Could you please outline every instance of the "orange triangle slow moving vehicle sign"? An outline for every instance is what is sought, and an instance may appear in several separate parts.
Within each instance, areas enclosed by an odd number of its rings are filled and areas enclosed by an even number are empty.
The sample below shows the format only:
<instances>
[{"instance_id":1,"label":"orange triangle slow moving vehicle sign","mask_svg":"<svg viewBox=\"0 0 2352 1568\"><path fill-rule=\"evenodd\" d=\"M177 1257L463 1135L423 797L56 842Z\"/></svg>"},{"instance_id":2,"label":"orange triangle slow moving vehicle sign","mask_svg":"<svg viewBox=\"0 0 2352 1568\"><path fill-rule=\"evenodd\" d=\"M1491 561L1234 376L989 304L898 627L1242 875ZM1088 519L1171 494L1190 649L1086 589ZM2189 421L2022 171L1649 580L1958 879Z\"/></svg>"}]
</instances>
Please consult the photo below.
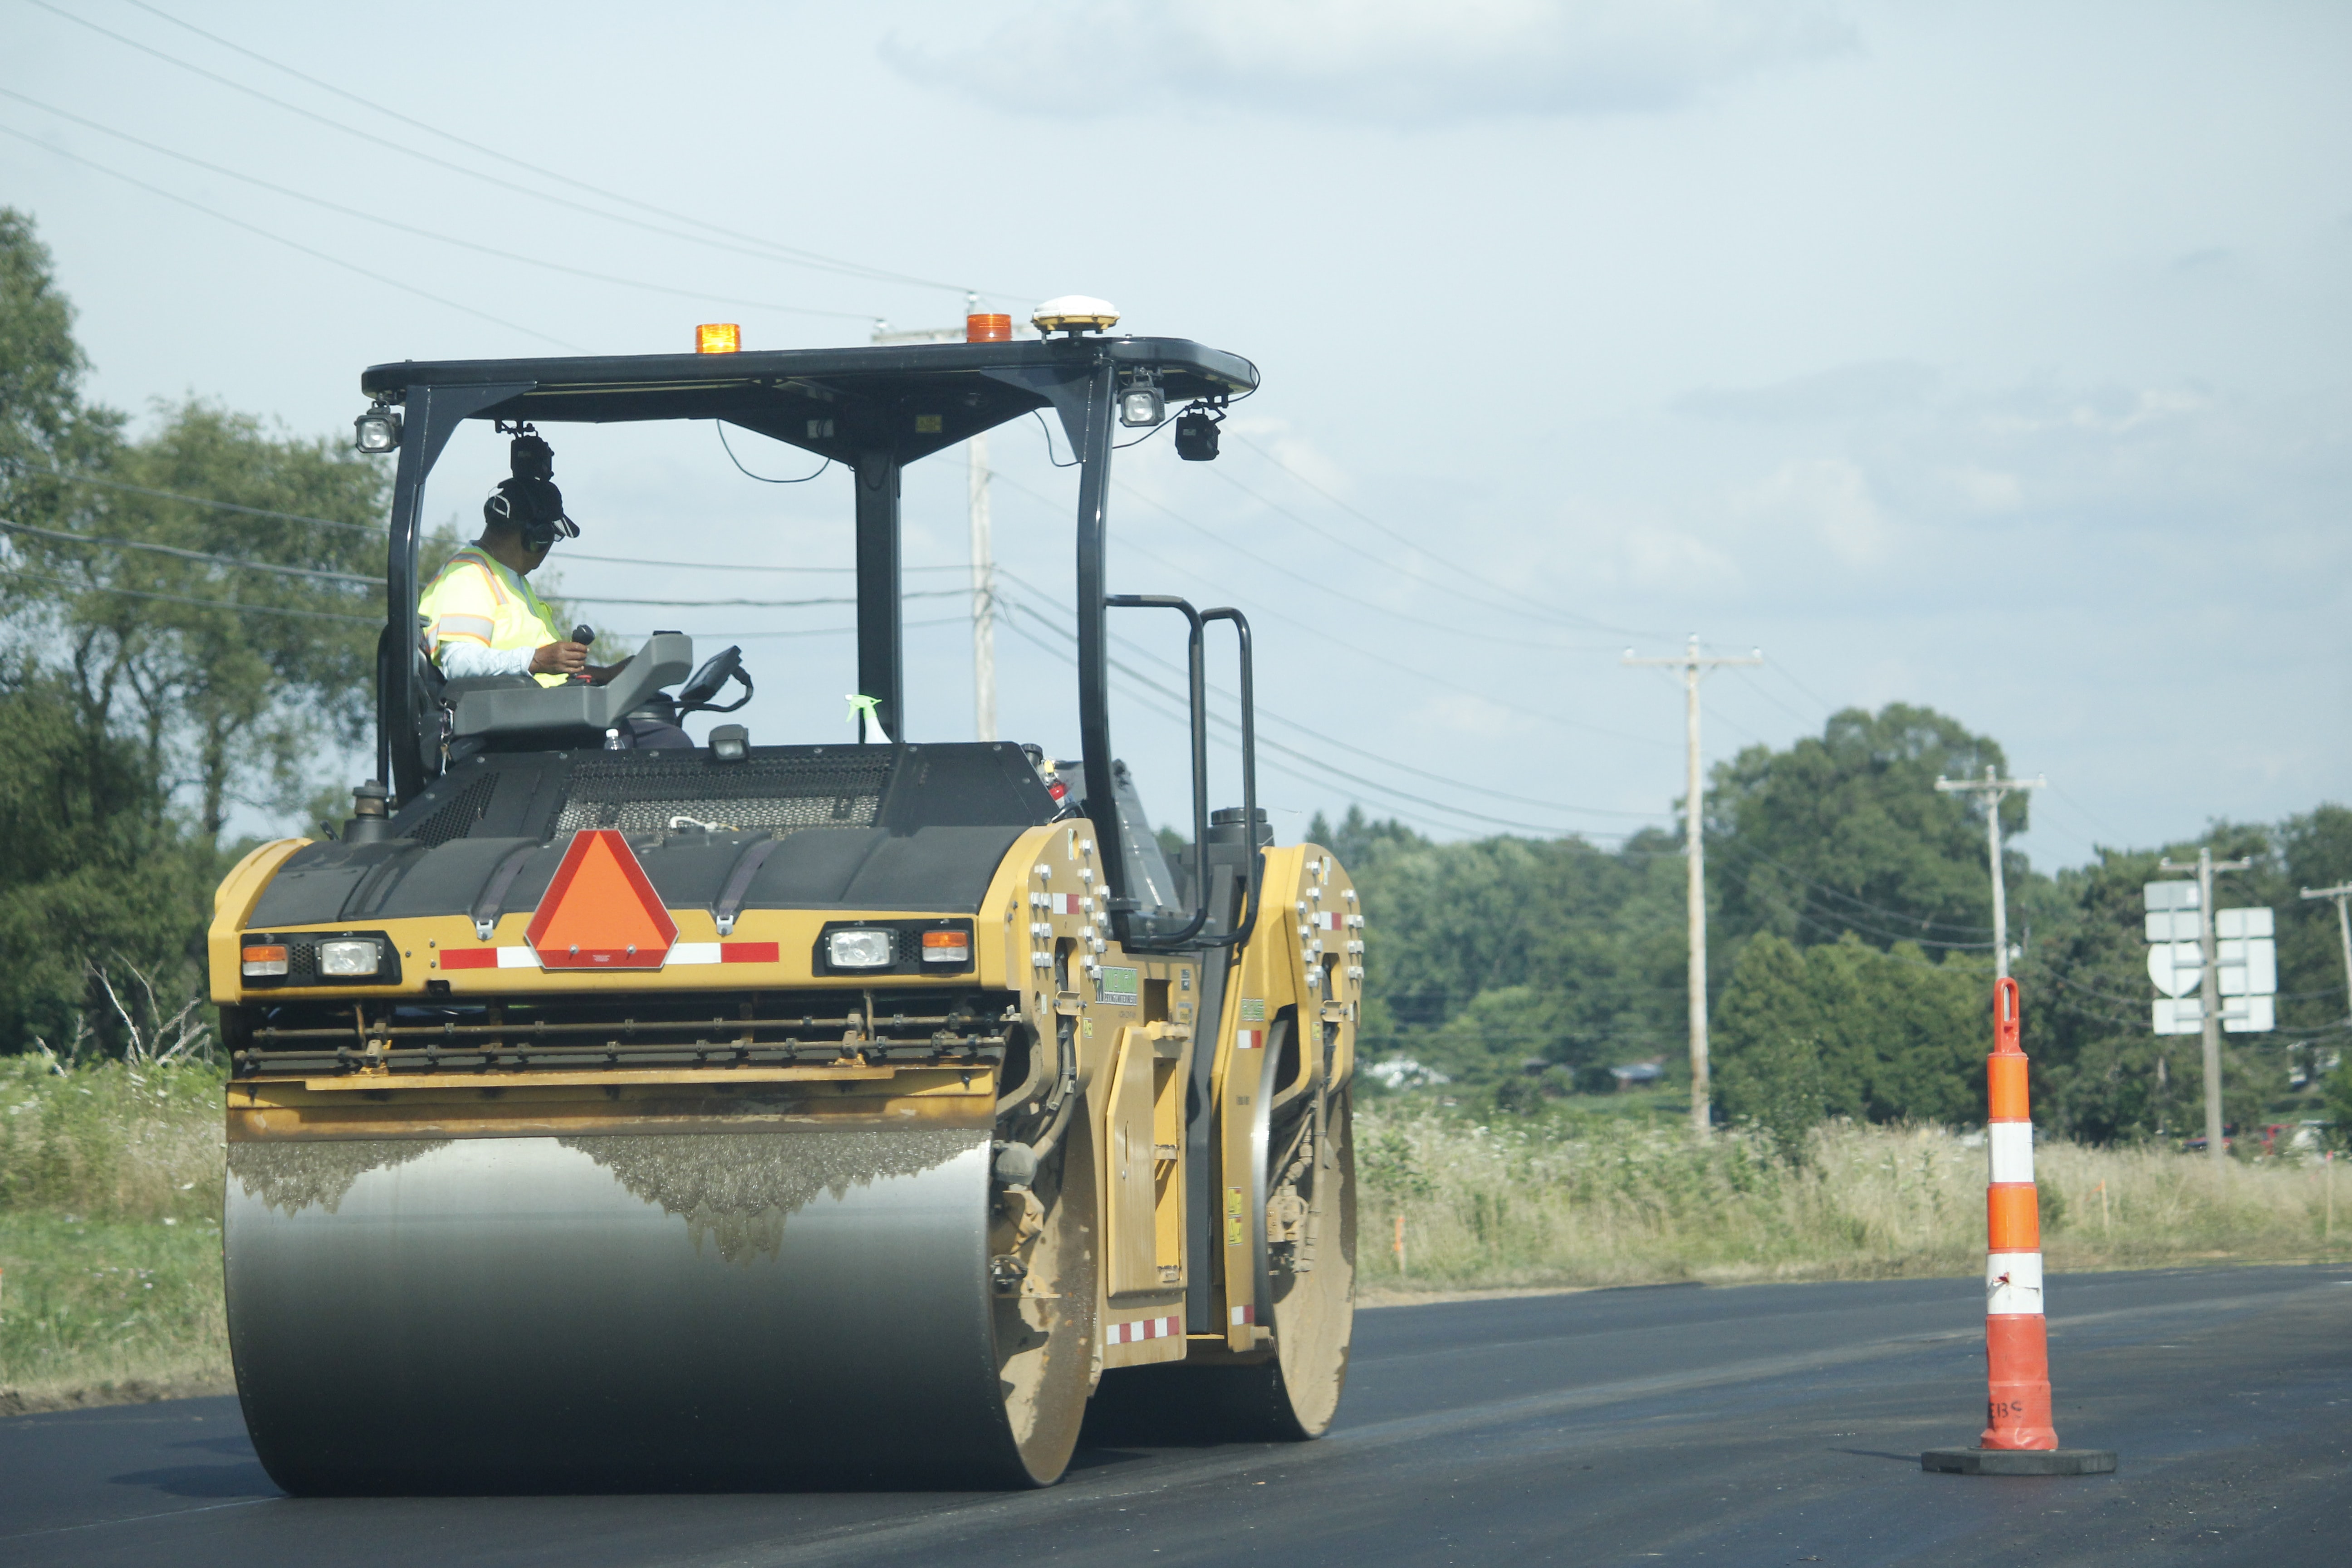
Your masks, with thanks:
<instances>
[{"instance_id":1,"label":"orange triangle slow moving vehicle sign","mask_svg":"<svg viewBox=\"0 0 2352 1568\"><path fill-rule=\"evenodd\" d=\"M535 911L525 934L544 969L659 969L675 940L677 930L621 832L610 828L578 831Z\"/></svg>"}]
</instances>

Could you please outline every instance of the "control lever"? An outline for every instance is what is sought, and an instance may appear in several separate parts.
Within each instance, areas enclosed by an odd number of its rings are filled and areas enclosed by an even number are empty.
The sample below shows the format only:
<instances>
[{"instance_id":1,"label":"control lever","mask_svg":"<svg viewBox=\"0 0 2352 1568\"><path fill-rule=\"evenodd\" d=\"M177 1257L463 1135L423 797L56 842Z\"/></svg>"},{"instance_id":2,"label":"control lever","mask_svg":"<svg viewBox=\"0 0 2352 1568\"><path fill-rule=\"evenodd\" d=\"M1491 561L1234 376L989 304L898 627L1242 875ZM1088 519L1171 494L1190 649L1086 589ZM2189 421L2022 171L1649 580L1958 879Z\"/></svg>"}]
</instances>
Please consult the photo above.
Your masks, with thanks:
<instances>
[{"instance_id":1,"label":"control lever","mask_svg":"<svg viewBox=\"0 0 2352 1568\"><path fill-rule=\"evenodd\" d=\"M593 646L597 635L593 627L583 623L572 627L568 640L587 647ZM569 683L590 684L590 678L583 674L572 674L566 678Z\"/></svg>"}]
</instances>

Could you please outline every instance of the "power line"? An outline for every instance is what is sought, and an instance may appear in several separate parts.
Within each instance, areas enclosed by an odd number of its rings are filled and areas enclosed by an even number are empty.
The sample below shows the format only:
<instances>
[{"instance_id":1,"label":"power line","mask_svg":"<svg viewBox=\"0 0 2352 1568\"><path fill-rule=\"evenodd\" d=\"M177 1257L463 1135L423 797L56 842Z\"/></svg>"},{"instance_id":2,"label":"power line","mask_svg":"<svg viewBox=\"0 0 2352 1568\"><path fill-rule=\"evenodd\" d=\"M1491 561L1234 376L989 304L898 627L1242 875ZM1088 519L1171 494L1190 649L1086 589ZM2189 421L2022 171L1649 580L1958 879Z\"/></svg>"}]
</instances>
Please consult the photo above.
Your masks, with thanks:
<instances>
[{"instance_id":1,"label":"power line","mask_svg":"<svg viewBox=\"0 0 2352 1568\"><path fill-rule=\"evenodd\" d=\"M60 149L11 127L0 125L0 134L5 134L243 230L383 285L460 312L578 353L586 352L576 344L435 294L397 279L381 274L288 238L70 152ZM38 5L43 0L27 0Z\"/></svg>"},{"instance_id":2,"label":"power line","mask_svg":"<svg viewBox=\"0 0 2352 1568\"><path fill-rule=\"evenodd\" d=\"M1465 637L1536 652L1555 653L1565 651L1558 645L1472 630L1427 619L1381 605L1284 566L1271 559L1228 540L1124 481L1114 479L1113 485L1130 498L1143 502L1230 551L1259 565L1353 606L1456 637Z\"/></svg>"},{"instance_id":3,"label":"power line","mask_svg":"<svg viewBox=\"0 0 2352 1568\"><path fill-rule=\"evenodd\" d=\"M329 620L372 626L380 625L380 617L361 616L138 590L75 582L71 579L0 566L11 578L51 583L86 593L99 593L252 614Z\"/></svg>"},{"instance_id":4,"label":"power line","mask_svg":"<svg viewBox=\"0 0 2352 1568\"><path fill-rule=\"evenodd\" d=\"M680 298L782 313L860 321L870 319L867 313L820 310L740 299L617 276L499 248L392 219L251 175L138 137L2 87L0 95L148 151L236 181L343 216L496 258L583 279Z\"/></svg>"},{"instance_id":5,"label":"power line","mask_svg":"<svg viewBox=\"0 0 2352 1568\"><path fill-rule=\"evenodd\" d=\"M1292 468L1278 456L1240 432L1233 432L1233 438L1254 451L1285 473L1351 516L1386 536L1416 551L1423 550L1422 544L1360 510ZM1542 615L1559 615L1559 607L1519 594L1443 556L1430 557L1474 582L1518 600ZM1612 626L1576 616L1596 629L1629 636L1654 636L1658 634Z\"/></svg>"},{"instance_id":6,"label":"power line","mask_svg":"<svg viewBox=\"0 0 2352 1568\"><path fill-rule=\"evenodd\" d=\"M623 605L658 607L732 607L799 608L835 605L851 605L860 602L854 596L830 596L787 600L767 600L742 598L697 599L644 598L577 594L567 592L559 595L569 601L592 604ZM969 590L961 589L903 591L899 598L962 597Z\"/></svg>"},{"instance_id":7,"label":"power line","mask_svg":"<svg viewBox=\"0 0 2352 1568\"><path fill-rule=\"evenodd\" d=\"M1272 510L1356 556L1387 569L1423 587L1451 595L1478 607L1540 620L1557 621L1565 618L1595 630L1620 632L1624 630L1564 612L1555 605L1533 610L1470 594L1438 582L1409 567L1362 552L1360 544L1313 522L1253 489L1221 468L1212 468L1211 475ZM1373 524L1391 537L1402 539L1392 531ZM1349 508L1349 514L1368 521L1361 513ZM1408 547L1421 549L1407 540ZM1550 648L1556 645L1539 645Z\"/></svg>"},{"instance_id":8,"label":"power line","mask_svg":"<svg viewBox=\"0 0 2352 1568\"><path fill-rule=\"evenodd\" d=\"M226 556L152 542L116 540L0 520L0 529L80 544L147 552L187 560L305 579L381 587L385 580L329 570L292 566Z\"/></svg>"},{"instance_id":9,"label":"power line","mask_svg":"<svg viewBox=\"0 0 2352 1568\"><path fill-rule=\"evenodd\" d=\"M282 521L305 522L380 535L385 531L373 524L359 524L331 519L262 509L87 475L75 474L52 468L27 468L23 471L52 477L72 483L106 488L155 498L177 500L212 509Z\"/></svg>"},{"instance_id":10,"label":"power line","mask_svg":"<svg viewBox=\"0 0 2352 1568\"><path fill-rule=\"evenodd\" d=\"M1318 639L1375 663L1413 677L1439 689L1473 697L1518 716L1645 746L1664 745L1653 738L1633 735L1511 704L1488 692L1460 687L1431 676L1425 669L1380 654L1323 630L1307 627ZM1206 582L1210 579L1194 568L1181 566L1131 539L1121 539L1121 548L1133 551L1163 566ZM1000 471L994 479L1047 507L1058 509L1060 505ZM1286 613L1280 619L1304 626L1294 613ZM1276 567L1285 576L1297 575ZM1223 543L1211 535L1213 542Z\"/></svg>"},{"instance_id":11,"label":"power line","mask_svg":"<svg viewBox=\"0 0 2352 1568\"><path fill-rule=\"evenodd\" d=\"M1360 787L1458 816L1502 826L1560 837L1625 837L1622 835L1528 823L1496 816L1444 802L1434 801L1387 785L1361 780L1349 781ZM1190 712L1190 694L1177 693L1117 659L1106 660L1111 668ZM1307 752L1260 734L1255 743L1320 769L1322 761ZM1054 621L1019 602L1010 602L1010 607L1074 641L1074 637ZM1238 722L1213 711L1210 720L1229 730L1238 730ZM1064 654L1060 656L1075 663L1074 656ZM1313 782L1328 783L1318 775Z\"/></svg>"},{"instance_id":12,"label":"power line","mask_svg":"<svg viewBox=\"0 0 2352 1568\"><path fill-rule=\"evenodd\" d=\"M1424 770L1321 732L1259 703L1255 711L1261 719L1271 719L1318 742L1406 773L1517 804L1535 806L1540 809L1654 820L1661 814L1570 805L1563 803L1519 796L1458 777ZM1131 639L1114 635L1114 639L1183 679L1185 673L1138 647ZM1002 576L1052 604L1052 595L1008 570L998 568ZM1210 685L1213 693L1230 700L1235 694ZM1034 616L1036 611L1024 610Z\"/></svg>"},{"instance_id":13,"label":"power line","mask_svg":"<svg viewBox=\"0 0 2352 1568\"><path fill-rule=\"evenodd\" d=\"M194 26L151 6L141 6L159 17L382 114L429 132L503 163L616 200L743 240L760 248L752 249L595 208L519 182L502 179L381 137L274 96L83 18L45 0L26 0L31 5L154 58L279 109L365 142L374 152L387 150L487 184L612 222L710 247L860 279L966 291L964 287L898 273L734 233L689 216L671 213L520 162L508 154L473 143L331 86Z\"/></svg>"}]
</instances>

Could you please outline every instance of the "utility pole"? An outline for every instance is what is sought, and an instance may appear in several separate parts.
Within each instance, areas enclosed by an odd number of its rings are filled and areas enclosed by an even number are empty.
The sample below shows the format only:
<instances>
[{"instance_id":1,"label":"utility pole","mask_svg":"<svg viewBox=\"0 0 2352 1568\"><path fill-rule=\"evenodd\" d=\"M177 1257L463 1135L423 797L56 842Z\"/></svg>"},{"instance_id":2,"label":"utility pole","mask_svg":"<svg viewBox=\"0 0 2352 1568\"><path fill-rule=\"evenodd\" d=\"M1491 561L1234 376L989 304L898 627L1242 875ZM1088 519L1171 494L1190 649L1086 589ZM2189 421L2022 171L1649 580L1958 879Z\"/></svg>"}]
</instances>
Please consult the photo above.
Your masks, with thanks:
<instances>
[{"instance_id":1,"label":"utility pole","mask_svg":"<svg viewBox=\"0 0 2352 1568\"><path fill-rule=\"evenodd\" d=\"M1696 1139L1706 1140L1711 1127L1711 1097L1707 1031L1707 1000L1703 826L1704 823L1699 684L1705 674L1716 667L1761 665L1760 649L1743 657L1702 657L1696 634L1691 634L1685 656L1652 658L1636 658L1629 647L1622 656L1624 665L1678 668L1683 671L1686 698L1686 798L1685 845L1687 888L1688 1012L1692 1131Z\"/></svg>"},{"instance_id":2,"label":"utility pole","mask_svg":"<svg viewBox=\"0 0 2352 1568\"><path fill-rule=\"evenodd\" d=\"M2208 1154L2218 1171L2227 1157L2223 1145L2221 1026L2214 911L2214 878L2217 873L2249 869L2252 860L2214 861L2210 847L2201 847L2194 868L2165 858L2159 861L2159 869L2170 871L2195 870L2198 876L2200 904L2200 940L2202 972L2200 984L2201 1038Z\"/></svg>"},{"instance_id":3,"label":"utility pole","mask_svg":"<svg viewBox=\"0 0 2352 1568\"><path fill-rule=\"evenodd\" d=\"M969 438L969 495L976 738L982 742L996 741L996 688L993 654L993 625L994 617L987 440L984 431Z\"/></svg>"},{"instance_id":4,"label":"utility pole","mask_svg":"<svg viewBox=\"0 0 2352 1568\"><path fill-rule=\"evenodd\" d=\"M988 488L990 476L985 432L968 439L968 497L970 525L976 740L991 742L997 738L993 645L993 575ZM969 328L893 330L887 321L877 319L870 341L877 344L966 342ZM967 291L967 318L981 309L977 293Z\"/></svg>"},{"instance_id":5,"label":"utility pole","mask_svg":"<svg viewBox=\"0 0 2352 1568\"><path fill-rule=\"evenodd\" d=\"M2000 805L2009 793L2046 786L2046 775L2031 781L1998 778L1996 768L1987 765L1983 780L1950 780L1938 776L1934 785L1939 792L1979 794L1985 797L1993 911L1993 931L1997 979L2009 977L2009 945L2007 936L2003 850L1999 818Z\"/></svg>"},{"instance_id":6,"label":"utility pole","mask_svg":"<svg viewBox=\"0 0 2352 1568\"><path fill-rule=\"evenodd\" d=\"M2352 910L2347 910L2347 900L2352 900L2352 884L2340 884L2334 887L2317 889L2304 889L2299 895L2304 900L2328 899L2333 900L2337 914L2346 971L2348 997L2352 997ZM2347 1001L2347 1008L2352 1008L2352 1001Z\"/></svg>"}]
</instances>

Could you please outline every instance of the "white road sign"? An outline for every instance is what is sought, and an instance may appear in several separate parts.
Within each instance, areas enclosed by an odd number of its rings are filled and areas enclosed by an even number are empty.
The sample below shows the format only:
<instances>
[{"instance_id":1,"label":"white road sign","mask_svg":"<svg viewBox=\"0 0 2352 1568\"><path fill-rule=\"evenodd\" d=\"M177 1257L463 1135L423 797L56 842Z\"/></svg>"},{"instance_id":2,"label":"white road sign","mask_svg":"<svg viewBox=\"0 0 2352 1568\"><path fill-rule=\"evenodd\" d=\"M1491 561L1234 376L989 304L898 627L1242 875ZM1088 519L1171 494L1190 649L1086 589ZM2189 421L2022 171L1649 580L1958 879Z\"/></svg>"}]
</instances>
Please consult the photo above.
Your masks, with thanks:
<instances>
[{"instance_id":1,"label":"white road sign","mask_svg":"<svg viewBox=\"0 0 2352 1568\"><path fill-rule=\"evenodd\" d=\"M2274 1000L2271 995L2225 997L2221 1015L2222 1026L2226 1032L2273 1032L2275 1028ZM2191 994L2174 999L2158 999L2152 1004L2152 1032L2160 1035L2195 1035L2201 1031L2202 1012L2200 997Z\"/></svg>"},{"instance_id":2,"label":"white road sign","mask_svg":"<svg viewBox=\"0 0 2352 1568\"><path fill-rule=\"evenodd\" d=\"M2147 968L2151 980L2158 991L2168 996L2178 998L2196 991L2201 984L2202 960L2200 943L2195 940L2153 943L2147 950Z\"/></svg>"},{"instance_id":3,"label":"white road sign","mask_svg":"<svg viewBox=\"0 0 2352 1568\"><path fill-rule=\"evenodd\" d=\"M2197 1034L2201 1030L2203 967L2199 884L2187 879L2144 883L2145 938L2149 944L2147 963L2151 981L2162 996L2152 1004L2152 1029L2158 1035ZM2229 1032L2268 1032L2275 1029L2276 954L2273 910L2266 908L2241 908L2213 910L2216 987L2222 999L2221 1022Z\"/></svg>"}]
</instances>

